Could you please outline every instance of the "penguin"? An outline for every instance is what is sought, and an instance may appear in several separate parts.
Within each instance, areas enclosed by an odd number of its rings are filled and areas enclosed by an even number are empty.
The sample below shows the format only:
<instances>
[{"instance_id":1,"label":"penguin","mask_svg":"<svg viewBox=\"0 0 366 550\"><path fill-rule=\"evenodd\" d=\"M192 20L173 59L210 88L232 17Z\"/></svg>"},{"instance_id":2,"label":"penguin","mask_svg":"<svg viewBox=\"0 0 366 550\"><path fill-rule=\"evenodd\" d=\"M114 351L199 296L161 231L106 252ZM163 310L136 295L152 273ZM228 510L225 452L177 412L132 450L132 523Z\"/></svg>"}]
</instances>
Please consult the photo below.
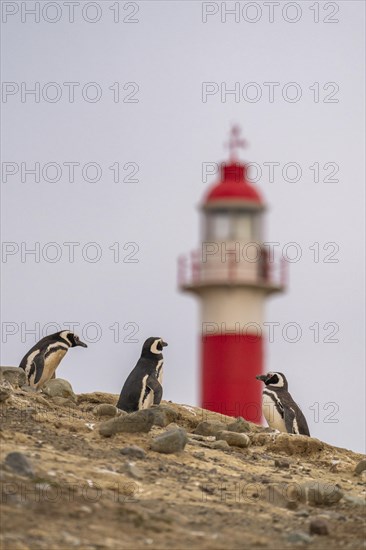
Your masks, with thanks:
<instances>
[{"instance_id":1,"label":"penguin","mask_svg":"<svg viewBox=\"0 0 366 550\"><path fill-rule=\"evenodd\" d=\"M269 426L281 432L286 432L292 434L298 434L310 436L310 434L306 419L299 407L295 402L288 391L288 383L284 374L277 372L270 372L264 375L257 375L256 379L263 381L265 385L263 392L262 410L263 414L266 419Z\"/></svg>"},{"instance_id":2,"label":"penguin","mask_svg":"<svg viewBox=\"0 0 366 550\"><path fill-rule=\"evenodd\" d=\"M141 356L136 365L127 378L121 391L119 399L116 407L129 413L148 408L152 405L159 405L162 398L163 348L168 345L161 337L150 337L144 343L142 349Z\"/></svg>"},{"instance_id":3,"label":"penguin","mask_svg":"<svg viewBox=\"0 0 366 550\"><path fill-rule=\"evenodd\" d=\"M71 332L65 330L47 336L43 338L29 350L20 363L19 367L24 369L28 385L38 391L47 382L55 376L55 371L69 348L79 346L87 348L87 344L81 341L77 335Z\"/></svg>"}]
</instances>

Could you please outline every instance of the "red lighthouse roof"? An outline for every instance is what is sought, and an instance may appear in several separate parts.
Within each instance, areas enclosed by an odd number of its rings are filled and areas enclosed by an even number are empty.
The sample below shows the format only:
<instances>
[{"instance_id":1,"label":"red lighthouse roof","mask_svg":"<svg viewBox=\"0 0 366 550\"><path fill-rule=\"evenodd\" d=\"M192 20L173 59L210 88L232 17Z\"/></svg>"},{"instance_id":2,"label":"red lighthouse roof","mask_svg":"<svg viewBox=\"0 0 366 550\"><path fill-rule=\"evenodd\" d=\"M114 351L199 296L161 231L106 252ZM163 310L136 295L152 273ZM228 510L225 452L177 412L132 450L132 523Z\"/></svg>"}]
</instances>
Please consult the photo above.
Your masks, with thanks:
<instances>
[{"instance_id":1,"label":"red lighthouse roof","mask_svg":"<svg viewBox=\"0 0 366 550\"><path fill-rule=\"evenodd\" d=\"M204 200L204 205L210 205L216 202L220 202L250 203L254 206L264 207L261 195L246 179L247 165L232 161L227 164L223 163L221 166L221 175L219 183L210 188Z\"/></svg>"},{"instance_id":2,"label":"red lighthouse roof","mask_svg":"<svg viewBox=\"0 0 366 550\"><path fill-rule=\"evenodd\" d=\"M237 157L236 149L246 147L246 141L240 138L240 128L235 125L231 130L228 145L230 152L230 159L228 163L222 163L220 169L220 181L210 188L204 199L203 208L219 207L225 205L246 206L260 209L265 207L261 196L254 186L248 182L247 177L248 166L240 162Z\"/></svg>"}]
</instances>

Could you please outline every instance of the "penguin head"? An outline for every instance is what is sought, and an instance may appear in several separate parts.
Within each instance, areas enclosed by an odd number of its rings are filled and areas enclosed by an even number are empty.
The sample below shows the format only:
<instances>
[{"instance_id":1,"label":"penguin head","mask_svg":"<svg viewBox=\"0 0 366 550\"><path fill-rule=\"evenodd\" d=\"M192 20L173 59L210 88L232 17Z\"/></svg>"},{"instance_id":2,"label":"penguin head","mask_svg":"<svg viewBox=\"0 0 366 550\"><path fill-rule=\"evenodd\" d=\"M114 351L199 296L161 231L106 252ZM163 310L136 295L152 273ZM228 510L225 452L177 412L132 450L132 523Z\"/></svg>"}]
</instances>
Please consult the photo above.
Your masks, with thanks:
<instances>
[{"instance_id":1,"label":"penguin head","mask_svg":"<svg viewBox=\"0 0 366 550\"><path fill-rule=\"evenodd\" d=\"M283 390L288 390L288 383L286 378L284 374L283 373L275 372L268 372L268 373L264 375L259 375L255 378L264 382L266 386L272 386L278 388L285 389Z\"/></svg>"},{"instance_id":2,"label":"penguin head","mask_svg":"<svg viewBox=\"0 0 366 550\"><path fill-rule=\"evenodd\" d=\"M145 356L150 356L156 357L160 355L162 355L163 347L165 347L168 345L162 338L158 337L149 337L144 343L142 350L142 355Z\"/></svg>"},{"instance_id":3,"label":"penguin head","mask_svg":"<svg viewBox=\"0 0 366 550\"><path fill-rule=\"evenodd\" d=\"M60 337L68 343L69 347L74 347L79 346L87 348L89 346L80 340L80 339L75 333L68 331L63 331L60 333Z\"/></svg>"}]
</instances>

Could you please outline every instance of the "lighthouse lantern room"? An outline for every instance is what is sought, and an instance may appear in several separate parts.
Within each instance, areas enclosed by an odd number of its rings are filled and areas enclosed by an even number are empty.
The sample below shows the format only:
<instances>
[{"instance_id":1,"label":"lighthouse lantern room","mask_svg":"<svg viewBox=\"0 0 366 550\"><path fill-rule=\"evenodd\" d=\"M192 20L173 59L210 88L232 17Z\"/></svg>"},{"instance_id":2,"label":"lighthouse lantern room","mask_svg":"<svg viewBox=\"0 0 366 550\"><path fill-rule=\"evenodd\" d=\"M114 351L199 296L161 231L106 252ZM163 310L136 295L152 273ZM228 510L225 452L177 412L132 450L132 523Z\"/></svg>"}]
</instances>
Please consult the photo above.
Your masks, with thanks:
<instances>
[{"instance_id":1,"label":"lighthouse lantern room","mask_svg":"<svg viewBox=\"0 0 366 550\"><path fill-rule=\"evenodd\" d=\"M201 303L200 341L201 355L200 384L201 407L231 416L242 416L248 420L260 422L261 418L261 388L255 377L264 371L264 306L266 297L271 293L284 291L285 287L286 266L283 260L276 258L271 247L263 241L263 215L265 207L262 197L252 184L248 182L247 166L239 161L235 150L245 144L239 137L239 128L233 127L229 143L230 159L221 165L219 182L209 189L201 206L201 247L190 254L179 258L178 283L181 290L196 293Z\"/></svg>"}]
</instances>

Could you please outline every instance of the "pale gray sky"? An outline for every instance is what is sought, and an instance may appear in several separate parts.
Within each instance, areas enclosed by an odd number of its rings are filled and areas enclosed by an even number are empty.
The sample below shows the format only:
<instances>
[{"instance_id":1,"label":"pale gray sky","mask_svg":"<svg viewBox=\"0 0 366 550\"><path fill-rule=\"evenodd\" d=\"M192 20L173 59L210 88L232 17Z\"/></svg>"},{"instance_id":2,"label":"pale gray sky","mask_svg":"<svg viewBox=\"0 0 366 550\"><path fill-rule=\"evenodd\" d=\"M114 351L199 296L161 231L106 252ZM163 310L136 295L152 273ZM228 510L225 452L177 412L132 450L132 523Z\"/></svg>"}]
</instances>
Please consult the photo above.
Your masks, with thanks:
<instances>
[{"instance_id":1,"label":"pale gray sky","mask_svg":"<svg viewBox=\"0 0 366 550\"><path fill-rule=\"evenodd\" d=\"M145 337L161 334L170 344L165 353L164 399L193 404L197 403L198 333L198 305L194 298L176 292L176 257L199 245L198 205L213 176L203 183L202 162L220 162L228 155L223 146L232 123L239 123L249 144L241 158L260 164L262 175L257 184L269 206L266 219L266 241L280 242L279 251L290 242L297 242L303 256L290 266L289 292L268 300L267 321L280 323L273 342L266 342L267 369L286 372L292 394L306 413L312 434L331 443L361 451L364 447L364 244L364 2L239 2L236 14L225 14L235 3L207 2L118 2L94 2L2 2L2 61L3 97L2 266L2 364L17 365L36 337L24 334L38 323L42 333L48 323L75 323L76 332L90 343L88 349L71 349L57 373L70 381L77 392L102 391L117 392L137 360ZM298 323L303 334L298 342L290 344L282 334L283 327L289 322ZM39 262L23 251L40 246ZM39 183L28 171L39 162ZM278 162L271 182L269 164ZM123 342L135 330L134 342ZM319 326L319 342L314 341Z\"/></svg>"}]
</instances>

